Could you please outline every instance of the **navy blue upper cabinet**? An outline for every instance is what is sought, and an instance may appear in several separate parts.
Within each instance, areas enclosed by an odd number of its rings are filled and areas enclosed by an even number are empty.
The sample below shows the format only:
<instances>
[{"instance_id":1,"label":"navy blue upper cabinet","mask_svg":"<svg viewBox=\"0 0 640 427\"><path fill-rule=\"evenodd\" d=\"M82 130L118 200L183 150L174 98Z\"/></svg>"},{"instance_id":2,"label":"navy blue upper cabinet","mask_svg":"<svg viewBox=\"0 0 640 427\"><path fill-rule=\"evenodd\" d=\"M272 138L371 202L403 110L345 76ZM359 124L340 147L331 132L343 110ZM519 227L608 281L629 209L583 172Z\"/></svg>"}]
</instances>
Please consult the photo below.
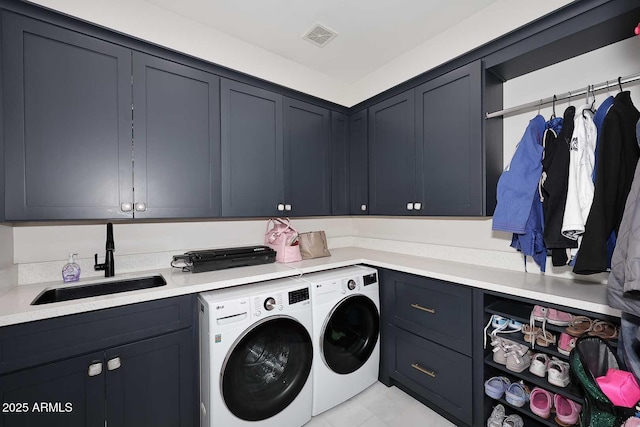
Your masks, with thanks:
<instances>
[{"instance_id":1,"label":"navy blue upper cabinet","mask_svg":"<svg viewBox=\"0 0 640 427\"><path fill-rule=\"evenodd\" d=\"M121 216L120 203L124 200L132 200L131 141L131 53L128 49L36 20L3 11L2 19L3 102L6 194L5 216L7 220L110 218Z\"/></svg>"},{"instance_id":2,"label":"navy blue upper cabinet","mask_svg":"<svg viewBox=\"0 0 640 427\"><path fill-rule=\"evenodd\" d=\"M483 153L481 81L481 63L477 61L428 82L415 89L416 137L418 146L422 148L422 156L417 158L419 175L416 202L420 204L420 215L451 215L470 216L483 214Z\"/></svg>"},{"instance_id":3,"label":"navy blue upper cabinet","mask_svg":"<svg viewBox=\"0 0 640 427\"><path fill-rule=\"evenodd\" d=\"M291 216L324 215L331 215L331 126L329 110L304 102L284 97L284 167L285 189L285 209Z\"/></svg>"},{"instance_id":4,"label":"navy blue upper cabinet","mask_svg":"<svg viewBox=\"0 0 640 427\"><path fill-rule=\"evenodd\" d=\"M367 127L367 110L363 110L349 117L349 173L350 213L354 215L368 214L368 170Z\"/></svg>"},{"instance_id":5,"label":"navy blue upper cabinet","mask_svg":"<svg viewBox=\"0 0 640 427\"><path fill-rule=\"evenodd\" d=\"M220 181L219 78L215 75L159 58L132 51L121 46L9 12L3 12L3 112L5 128L5 178L7 182L5 197L5 216L7 220L32 220L122 218L212 217L220 215Z\"/></svg>"},{"instance_id":6,"label":"navy blue upper cabinet","mask_svg":"<svg viewBox=\"0 0 640 427\"><path fill-rule=\"evenodd\" d=\"M349 132L350 126L349 121L349 117L343 114L333 111L331 113L331 171L332 214L337 215L346 215L350 213L349 196Z\"/></svg>"},{"instance_id":7,"label":"navy blue upper cabinet","mask_svg":"<svg viewBox=\"0 0 640 427\"><path fill-rule=\"evenodd\" d=\"M283 134L282 125L283 103L281 95L227 79L222 79L221 93L222 193L222 216L270 216L278 214L278 204L284 209L284 197Z\"/></svg>"},{"instance_id":8,"label":"navy blue upper cabinet","mask_svg":"<svg viewBox=\"0 0 640 427\"><path fill-rule=\"evenodd\" d=\"M414 91L410 90L383 101L369 108L369 204L369 210L370 214L395 215L402 215L412 212L415 199L416 173L416 153L417 149L415 140Z\"/></svg>"},{"instance_id":9,"label":"navy blue upper cabinet","mask_svg":"<svg viewBox=\"0 0 640 427\"><path fill-rule=\"evenodd\" d=\"M220 168L220 110L219 77L199 70L142 53L133 52L133 91L134 95L133 112L134 181L135 189L133 204L136 218L197 217L218 217L221 211Z\"/></svg>"},{"instance_id":10,"label":"navy blue upper cabinet","mask_svg":"<svg viewBox=\"0 0 640 427\"><path fill-rule=\"evenodd\" d=\"M485 189L495 185L494 173L488 178L486 163L487 157L498 158L498 149L487 154L483 132L482 65L480 61L476 61L379 103L369 108L369 173L370 213L386 215L444 215L477 216L486 214Z\"/></svg>"}]
</instances>

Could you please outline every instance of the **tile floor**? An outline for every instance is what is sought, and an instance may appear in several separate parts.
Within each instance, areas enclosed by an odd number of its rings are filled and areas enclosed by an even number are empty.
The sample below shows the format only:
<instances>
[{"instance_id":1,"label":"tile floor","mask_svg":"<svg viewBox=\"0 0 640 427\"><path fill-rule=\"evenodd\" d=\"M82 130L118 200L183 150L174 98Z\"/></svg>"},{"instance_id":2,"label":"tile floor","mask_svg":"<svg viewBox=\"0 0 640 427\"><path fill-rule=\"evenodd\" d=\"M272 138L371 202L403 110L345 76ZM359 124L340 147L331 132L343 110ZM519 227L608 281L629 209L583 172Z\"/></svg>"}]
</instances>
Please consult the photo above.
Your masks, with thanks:
<instances>
[{"instance_id":1,"label":"tile floor","mask_svg":"<svg viewBox=\"0 0 640 427\"><path fill-rule=\"evenodd\" d=\"M416 426L445 427L456 426L396 387L387 387L380 382L376 383L351 399L342 404L314 417L303 427L355 427L359 426L374 427L411 427Z\"/></svg>"}]
</instances>

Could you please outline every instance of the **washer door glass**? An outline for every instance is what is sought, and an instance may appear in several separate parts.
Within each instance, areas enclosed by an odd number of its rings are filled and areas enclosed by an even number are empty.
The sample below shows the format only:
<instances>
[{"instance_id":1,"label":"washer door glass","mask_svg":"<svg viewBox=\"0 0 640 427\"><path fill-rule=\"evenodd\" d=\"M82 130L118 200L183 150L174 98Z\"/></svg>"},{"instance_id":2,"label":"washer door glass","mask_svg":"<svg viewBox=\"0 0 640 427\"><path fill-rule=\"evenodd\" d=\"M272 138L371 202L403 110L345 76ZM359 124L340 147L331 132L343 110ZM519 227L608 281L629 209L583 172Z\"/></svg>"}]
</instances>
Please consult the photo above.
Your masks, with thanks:
<instances>
[{"instance_id":1,"label":"washer door glass","mask_svg":"<svg viewBox=\"0 0 640 427\"><path fill-rule=\"evenodd\" d=\"M371 299L361 295L357 295L352 297L348 297L336 306L330 315L323 332L322 345L322 351L325 362L330 369L341 374L348 374L357 370L366 362L372 353L378 340L379 326L379 316L377 308Z\"/></svg>"},{"instance_id":2,"label":"washer door glass","mask_svg":"<svg viewBox=\"0 0 640 427\"><path fill-rule=\"evenodd\" d=\"M311 370L313 355L311 337L302 324L290 318L278 317L257 325L242 337L232 349L223 368L222 381L222 393L224 401L230 411L238 418L249 421L264 420L277 414L287 407L297 396L305 385Z\"/></svg>"}]
</instances>

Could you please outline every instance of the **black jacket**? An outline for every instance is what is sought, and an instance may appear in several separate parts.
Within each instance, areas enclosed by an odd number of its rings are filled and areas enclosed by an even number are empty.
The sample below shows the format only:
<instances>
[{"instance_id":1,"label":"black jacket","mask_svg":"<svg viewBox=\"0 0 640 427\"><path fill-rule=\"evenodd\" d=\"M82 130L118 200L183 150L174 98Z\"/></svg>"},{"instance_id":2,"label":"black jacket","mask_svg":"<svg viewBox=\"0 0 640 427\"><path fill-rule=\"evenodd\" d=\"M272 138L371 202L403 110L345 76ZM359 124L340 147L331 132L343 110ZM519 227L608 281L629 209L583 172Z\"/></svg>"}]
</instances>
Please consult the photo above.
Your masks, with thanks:
<instances>
[{"instance_id":1,"label":"black jacket","mask_svg":"<svg viewBox=\"0 0 640 427\"><path fill-rule=\"evenodd\" d=\"M630 97L630 92L626 91L618 94L603 123L600 143L597 154L598 158L594 197L590 212L586 223L583 238L573 271L578 274L591 274L606 271L608 266L608 259L606 243L612 230L618 233L624 210L625 204L633 179L636 165L640 156L640 150L636 141L635 129L640 113L633 104Z\"/></svg>"},{"instance_id":2,"label":"black jacket","mask_svg":"<svg viewBox=\"0 0 640 427\"><path fill-rule=\"evenodd\" d=\"M568 260L565 248L577 248L577 241L569 239L562 235L561 231L567 194L570 156L569 145L574 129L574 123L575 107L571 106L565 110L563 117L562 128L557 137L549 130L545 135L545 150L542 162L544 179L542 185L543 205L545 226L544 231L544 241L547 248L552 250L553 266L566 265Z\"/></svg>"}]
</instances>

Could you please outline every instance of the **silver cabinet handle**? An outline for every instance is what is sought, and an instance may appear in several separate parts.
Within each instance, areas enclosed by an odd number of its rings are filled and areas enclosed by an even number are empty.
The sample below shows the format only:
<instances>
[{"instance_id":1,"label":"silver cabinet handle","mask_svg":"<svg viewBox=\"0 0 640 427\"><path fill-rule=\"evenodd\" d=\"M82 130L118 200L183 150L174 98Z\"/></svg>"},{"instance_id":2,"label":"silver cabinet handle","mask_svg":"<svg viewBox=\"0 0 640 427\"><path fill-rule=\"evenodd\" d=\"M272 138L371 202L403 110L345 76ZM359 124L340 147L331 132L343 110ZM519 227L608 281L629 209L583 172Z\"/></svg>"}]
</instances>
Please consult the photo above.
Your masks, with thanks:
<instances>
[{"instance_id":1,"label":"silver cabinet handle","mask_svg":"<svg viewBox=\"0 0 640 427\"><path fill-rule=\"evenodd\" d=\"M366 204L362 204L360 207L361 211L365 211L367 210L367 206Z\"/></svg>"},{"instance_id":2,"label":"silver cabinet handle","mask_svg":"<svg viewBox=\"0 0 640 427\"><path fill-rule=\"evenodd\" d=\"M292 210L292 206L289 204L285 204L285 211L290 211Z\"/></svg>"},{"instance_id":3,"label":"silver cabinet handle","mask_svg":"<svg viewBox=\"0 0 640 427\"><path fill-rule=\"evenodd\" d=\"M121 205L121 210L124 212L129 212L133 210L133 204L130 202L122 202Z\"/></svg>"},{"instance_id":4,"label":"silver cabinet handle","mask_svg":"<svg viewBox=\"0 0 640 427\"><path fill-rule=\"evenodd\" d=\"M416 210L420 210L421 208L421 203L414 203L414 209Z\"/></svg>"},{"instance_id":5,"label":"silver cabinet handle","mask_svg":"<svg viewBox=\"0 0 640 427\"><path fill-rule=\"evenodd\" d=\"M103 369L103 365L102 362L98 362L100 363L94 363L88 366L88 375L91 377L96 376L101 374Z\"/></svg>"},{"instance_id":6,"label":"silver cabinet handle","mask_svg":"<svg viewBox=\"0 0 640 427\"><path fill-rule=\"evenodd\" d=\"M146 203L142 202L137 202L135 206L135 210L139 212L143 212L146 211Z\"/></svg>"},{"instance_id":7,"label":"silver cabinet handle","mask_svg":"<svg viewBox=\"0 0 640 427\"><path fill-rule=\"evenodd\" d=\"M280 211L284 211L285 207L284 204L278 204L277 206L277 210Z\"/></svg>"},{"instance_id":8,"label":"silver cabinet handle","mask_svg":"<svg viewBox=\"0 0 640 427\"><path fill-rule=\"evenodd\" d=\"M107 363L107 368L110 372L111 371L115 370L121 367L121 359L118 357L114 357L116 358L110 359Z\"/></svg>"},{"instance_id":9,"label":"silver cabinet handle","mask_svg":"<svg viewBox=\"0 0 640 427\"><path fill-rule=\"evenodd\" d=\"M414 208L414 204L412 203L407 203L406 207L408 211L409 210L413 210Z\"/></svg>"}]
</instances>

